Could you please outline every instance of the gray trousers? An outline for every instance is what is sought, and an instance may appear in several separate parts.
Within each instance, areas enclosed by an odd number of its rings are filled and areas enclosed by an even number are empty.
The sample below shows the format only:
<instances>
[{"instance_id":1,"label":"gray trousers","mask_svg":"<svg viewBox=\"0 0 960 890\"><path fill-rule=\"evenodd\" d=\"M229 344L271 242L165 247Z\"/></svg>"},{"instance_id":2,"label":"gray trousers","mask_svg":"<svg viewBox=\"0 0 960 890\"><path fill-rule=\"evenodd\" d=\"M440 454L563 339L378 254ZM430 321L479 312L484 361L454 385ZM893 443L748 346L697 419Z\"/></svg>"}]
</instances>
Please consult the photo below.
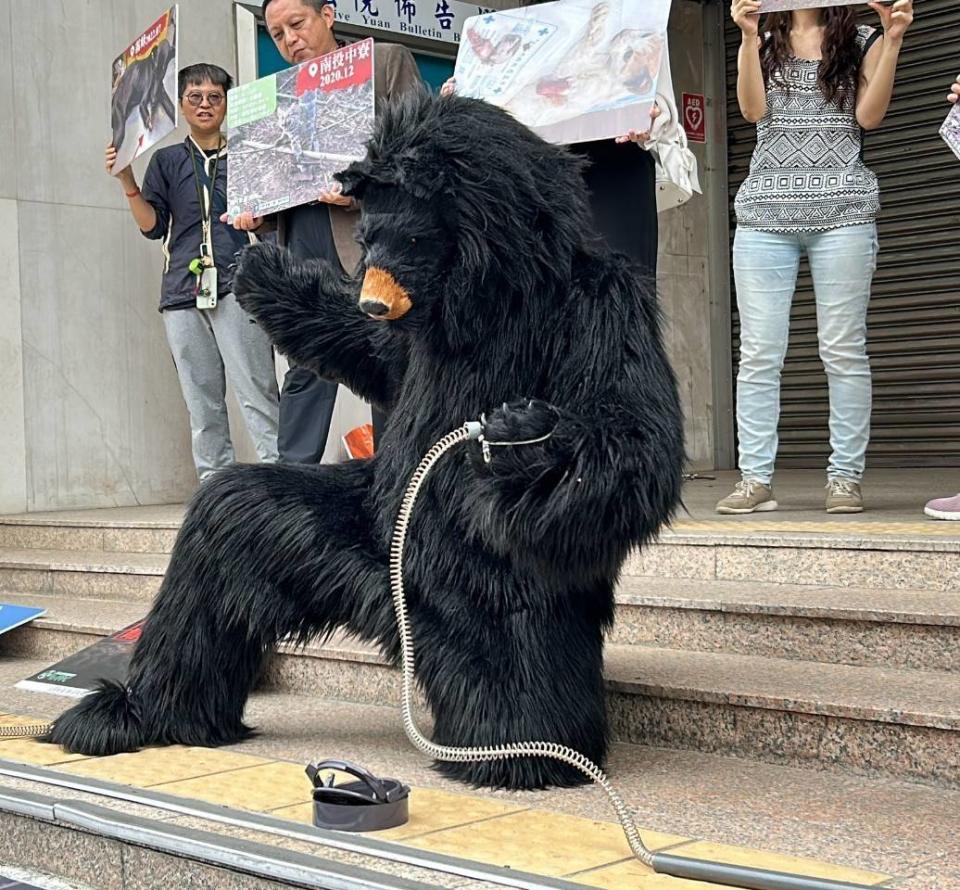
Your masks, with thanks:
<instances>
[{"instance_id":1,"label":"gray trousers","mask_svg":"<svg viewBox=\"0 0 960 890\"><path fill-rule=\"evenodd\" d=\"M183 309L167 310L162 313L167 336L190 417L193 457L200 482L235 460L234 451L230 436L225 396L227 379L236 394L246 426L261 461L271 463L278 460L277 443L279 400L272 346L267 336L231 295L220 299L214 310Z\"/></svg>"}]
</instances>

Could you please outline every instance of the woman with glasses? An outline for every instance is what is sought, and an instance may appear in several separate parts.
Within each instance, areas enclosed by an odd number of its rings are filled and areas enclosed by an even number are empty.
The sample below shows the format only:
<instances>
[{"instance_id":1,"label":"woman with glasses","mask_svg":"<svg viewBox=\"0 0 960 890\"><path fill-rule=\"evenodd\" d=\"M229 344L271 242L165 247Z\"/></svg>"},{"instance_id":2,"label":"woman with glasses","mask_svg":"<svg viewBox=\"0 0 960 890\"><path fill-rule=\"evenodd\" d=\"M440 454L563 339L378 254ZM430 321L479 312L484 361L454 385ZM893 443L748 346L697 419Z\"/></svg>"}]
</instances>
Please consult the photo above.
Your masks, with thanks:
<instances>
[{"instance_id":1,"label":"woman with glasses","mask_svg":"<svg viewBox=\"0 0 960 890\"><path fill-rule=\"evenodd\" d=\"M120 181L136 224L147 239L162 240L165 260L159 307L190 417L194 463L201 483L234 460L225 400L225 381L229 379L260 460L276 463L279 399L271 342L234 299L230 288L238 254L250 237L219 220L226 211L227 160L226 141L221 132L226 113L226 98L233 79L218 65L200 64L184 68L179 75L179 101L191 133L183 143L158 150L151 158L141 191L130 168L114 173L117 152L113 144L106 150L106 169Z\"/></svg>"}]
</instances>

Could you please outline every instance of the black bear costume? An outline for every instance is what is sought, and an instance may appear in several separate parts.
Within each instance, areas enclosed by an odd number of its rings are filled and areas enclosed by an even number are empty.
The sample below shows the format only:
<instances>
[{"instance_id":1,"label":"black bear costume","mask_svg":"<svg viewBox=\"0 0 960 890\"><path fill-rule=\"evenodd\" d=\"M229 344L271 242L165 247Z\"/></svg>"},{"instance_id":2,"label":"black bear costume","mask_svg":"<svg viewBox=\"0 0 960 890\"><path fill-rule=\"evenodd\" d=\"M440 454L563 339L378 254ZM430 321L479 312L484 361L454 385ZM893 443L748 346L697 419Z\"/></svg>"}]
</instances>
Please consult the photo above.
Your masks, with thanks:
<instances>
[{"instance_id":1,"label":"black bear costume","mask_svg":"<svg viewBox=\"0 0 960 890\"><path fill-rule=\"evenodd\" d=\"M513 441L551 436L539 444L494 448L487 464L476 441L460 447L441 461L424 489L408 535L405 580L417 657L416 674L434 714L434 741L449 745L485 746L529 740L559 741L602 763L608 743L602 664L603 635L613 620L615 583L626 554L655 534L679 502L683 459L682 422L675 382L664 353L653 287L625 260L594 239L579 159L537 137L505 113L478 100L422 96L382 109L366 158L340 175L345 194L361 199L362 275L345 280L320 261L297 263L281 248L262 244L246 250L235 278L236 294L284 354L389 411L391 417L379 451L371 460L326 466L234 466L215 475L195 494L132 662L128 686L106 685L57 719L49 738L72 751L102 755L154 744L223 745L247 737L243 708L268 652L284 636L306 641L342 627L397 658L398 642L388 582L389 540L404 488L424 452L450 430L486 414L488 440ZM476 764L439 764L441 772L470 783L519 789L581 783L581 773L551 759L524 759Z\"/></svg>"}]
</instances>

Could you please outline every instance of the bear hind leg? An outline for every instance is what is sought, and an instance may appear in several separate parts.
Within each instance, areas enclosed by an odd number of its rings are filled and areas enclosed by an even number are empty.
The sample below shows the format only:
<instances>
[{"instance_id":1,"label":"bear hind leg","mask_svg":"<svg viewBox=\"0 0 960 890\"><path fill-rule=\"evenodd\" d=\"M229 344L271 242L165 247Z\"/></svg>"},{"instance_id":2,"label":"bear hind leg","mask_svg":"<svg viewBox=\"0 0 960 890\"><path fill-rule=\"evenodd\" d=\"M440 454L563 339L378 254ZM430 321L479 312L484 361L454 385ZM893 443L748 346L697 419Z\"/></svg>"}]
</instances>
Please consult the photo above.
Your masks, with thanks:
<instances>
[{"instance_id":1,"label":"bear hind leg","mask_svg":"<svg viewBox=\"0 0 960 890\"><path fill-rule=\"evenodd\" d=\"M246 700L272 647L286 635L308 638L354 620L358 610L371 617L390 609L386 562L375 554L363 505L370 471L361 465L309 468L259 465L228 468L205 483L193 501L172 554L170 565L135 650L126 687L109 685L89 695L55 721L49 740L79 754L105 755L153 744L215 746L238 741L251 733L242 718Z\"/></svg>"}]
</instances>

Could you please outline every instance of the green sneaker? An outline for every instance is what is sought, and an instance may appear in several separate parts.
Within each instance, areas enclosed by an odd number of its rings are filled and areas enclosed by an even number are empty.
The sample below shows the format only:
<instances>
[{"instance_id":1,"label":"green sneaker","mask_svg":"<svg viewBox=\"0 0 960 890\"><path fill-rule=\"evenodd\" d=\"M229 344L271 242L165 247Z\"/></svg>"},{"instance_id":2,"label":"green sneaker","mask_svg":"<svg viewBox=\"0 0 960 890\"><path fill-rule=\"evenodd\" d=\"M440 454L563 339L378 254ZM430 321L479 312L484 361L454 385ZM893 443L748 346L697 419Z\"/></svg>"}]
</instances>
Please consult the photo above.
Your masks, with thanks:
<instances>
[{"instance_id":1,"label":"green sneaker","mask_svg":"<svg viewBox=\"0 0 960 890\"><path fill-rule=\"evenodd\" d=\"M835 478L827 482L826 512L831 514L858 513L864 512L863 501L860 484L853 480L845 478Z\"/></svg>"},{"instance_id":2,"label":"green sneaker","mask_svg":"<svg viewBox=\"0 0 960 890\"><path fill-rule=\"evenodd\" d=\"M733 492L716 504L716 512L720 514L747 514L755 512L763 512L774 511L778 509L778 505L775 499L772 487L755 480L748 480L744 479L737 483Z\"/></svg>"}]
</instances>

